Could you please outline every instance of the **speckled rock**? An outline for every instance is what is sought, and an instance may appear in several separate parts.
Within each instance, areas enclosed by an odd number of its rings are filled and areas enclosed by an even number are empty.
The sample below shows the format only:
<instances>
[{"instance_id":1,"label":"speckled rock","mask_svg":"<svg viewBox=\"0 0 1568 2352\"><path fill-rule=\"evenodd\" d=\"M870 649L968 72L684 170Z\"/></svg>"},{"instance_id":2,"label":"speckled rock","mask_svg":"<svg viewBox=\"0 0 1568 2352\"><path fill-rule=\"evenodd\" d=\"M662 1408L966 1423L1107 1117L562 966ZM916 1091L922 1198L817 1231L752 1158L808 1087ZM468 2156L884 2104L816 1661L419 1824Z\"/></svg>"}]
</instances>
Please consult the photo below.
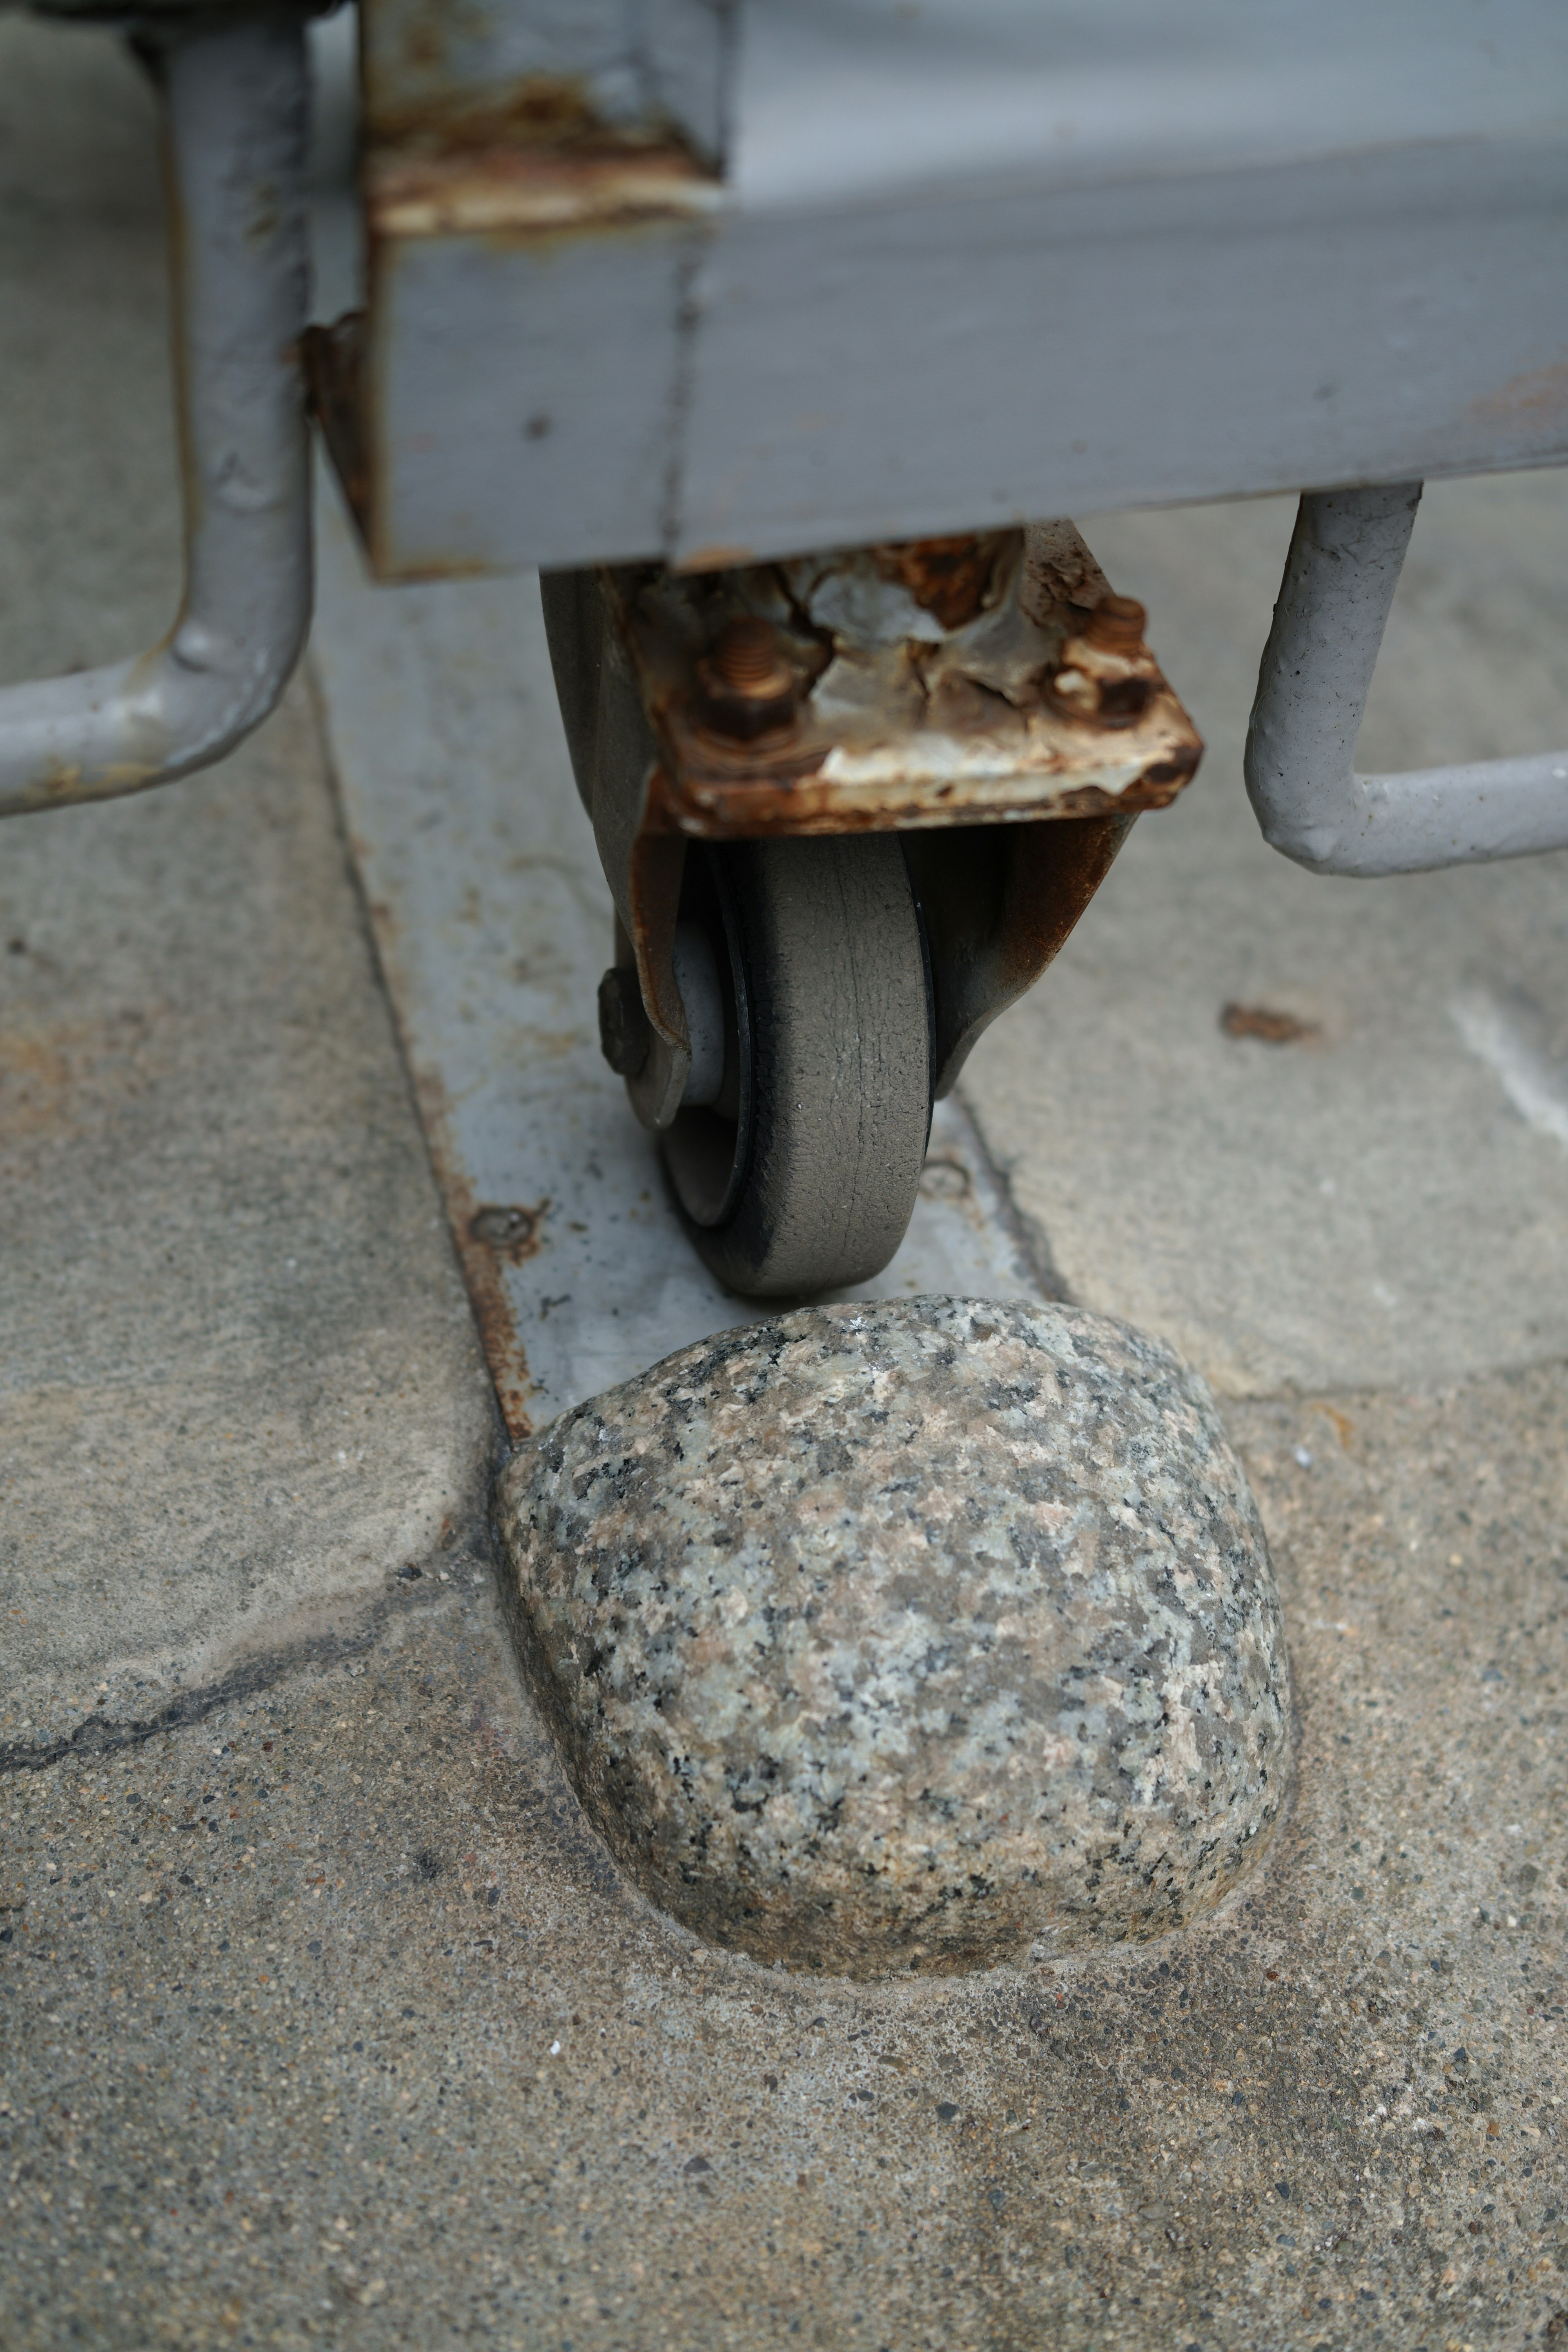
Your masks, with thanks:
<instances>
[{"instance_id":1,"label":"speckled rock","mask_svg":"<svg viewBox=\"0 0 1568 2352\"><path fill-rule=\"evenodd\" d=\"M1216 1902L1262 1852L1285 1793L1289 1679L1279 1606L1257 1510L1205 1386L1163 1346L1118 1323L1059 1307L926 1299L805 1309L696 1345L562 1418L508 1465L500 1500L523 1663L591 1819L641 1887L700 1935L761 1958L859 1975L992 1964L1043 1940L1057 1948L1170 1930Z\"/></svg>"}]
</instances>

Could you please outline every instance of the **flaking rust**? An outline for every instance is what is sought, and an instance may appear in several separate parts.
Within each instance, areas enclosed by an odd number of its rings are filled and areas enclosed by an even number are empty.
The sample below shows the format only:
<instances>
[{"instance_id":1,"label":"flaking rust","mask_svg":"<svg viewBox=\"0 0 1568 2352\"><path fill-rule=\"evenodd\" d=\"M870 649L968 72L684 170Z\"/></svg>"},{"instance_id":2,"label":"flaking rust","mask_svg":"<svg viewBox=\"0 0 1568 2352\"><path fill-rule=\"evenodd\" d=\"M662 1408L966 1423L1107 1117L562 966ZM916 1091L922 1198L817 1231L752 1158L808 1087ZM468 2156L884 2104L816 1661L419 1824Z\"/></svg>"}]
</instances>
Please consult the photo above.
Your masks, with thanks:
<instances>
[{"instance_id":1,"label":"flaking rust","mask_svg":"<svg viewBox=\"0 0 1568 2352\"><path fill-rule=\"evenodd\" d=\"M672 831L705 838L918 828L1060 817L1121 817L1168 804L1196 772L1203 743L1144 642L1142 607L1113 593L1075 527L1060 521L1027 529L883 545L696 575L648 565L615 568L601 574L664 756L649 821Z\"/></svg>"},{"instance_id":2,"label":"flaking rust","mask_svg":"<svg viewBox=\"0 0 1568 2352\"><path fill-rule=\"evenodd\" d=\"M416 1075L416 1089L422 1119L460 1265L507 1433L514 1443L530 1434L533 1424L527 1402L531 1384L513 1307L507 1290L502 1261L533 1254L526 1244L536 1242L538 1223L550 1204L521 1213L530 1220L526 1233L486 1222L519 1216L520 1212L484 1207L474 1199L470 1181L452 1133L451 1106L438 1076L426 1070Z\"/></svg>"},{"instance_id":3,"label":"flaking rust","mask_svg":"<svg viewBox=\"0 0 1568 2352\"><path fill-rule=\"evenodd\" d=\"M575 261L594 271L610 247L622 247L633 270L658 273L725 209L725 186L661 117L608 121L584 80L540 74L477 89L449 69L450 11L414 10L426 60L409 75L378 49L374 11L367 59L367 134L359 175L365 243L366 310L308 334L304 352L312 403L374 571L385 579L459 577L495 569L490 549L475 545L466 521L421 533L416 552L403 545L397 523L400 470L440 447L448 400L471 394L472 348L444 309L422 342L420 380L437 387L422 429L411 432L401 403L405 374L394 364L410 271L422 286L433 254L447 270L489 272L504 257L510 298L536 326L540 288L555 288ZM507 415L517 373L500 362L492 373L491 415ZM527 406L517 421L524 440L542 440L553 425L547 407Z\"/></svg>"}]
</instances>

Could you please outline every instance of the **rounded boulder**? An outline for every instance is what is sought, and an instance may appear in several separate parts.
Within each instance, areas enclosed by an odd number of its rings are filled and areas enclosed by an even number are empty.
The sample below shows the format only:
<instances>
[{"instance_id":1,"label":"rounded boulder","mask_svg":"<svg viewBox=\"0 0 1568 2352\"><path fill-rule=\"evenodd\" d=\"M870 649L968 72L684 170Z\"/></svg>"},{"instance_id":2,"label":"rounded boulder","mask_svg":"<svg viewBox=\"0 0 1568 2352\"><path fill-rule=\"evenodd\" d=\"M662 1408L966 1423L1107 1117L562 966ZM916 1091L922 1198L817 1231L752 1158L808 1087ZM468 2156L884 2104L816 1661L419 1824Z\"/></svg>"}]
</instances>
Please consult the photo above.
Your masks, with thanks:
<instances>
[{"instance_id":1,"label":"rounded boulder","mask_svg":"<svg viewBox=\"0 0 1568 2352\"><path fill-rule=\"evenodd\" d=\"M1281 1614L1258 1513L1207 1389L1165 1346L1122 1325L1062 1306L930 1298L807 1308L702 1341L562 1417L507 1465L500 1497L520 1654L588 1815L638 1885L701 1937L762 1959L867 1977L898 1969L948 1969L1178 1928L1224 1896L1264 1850L1286 1790L1290 1704Z\"/></svg>"}]
</instances>

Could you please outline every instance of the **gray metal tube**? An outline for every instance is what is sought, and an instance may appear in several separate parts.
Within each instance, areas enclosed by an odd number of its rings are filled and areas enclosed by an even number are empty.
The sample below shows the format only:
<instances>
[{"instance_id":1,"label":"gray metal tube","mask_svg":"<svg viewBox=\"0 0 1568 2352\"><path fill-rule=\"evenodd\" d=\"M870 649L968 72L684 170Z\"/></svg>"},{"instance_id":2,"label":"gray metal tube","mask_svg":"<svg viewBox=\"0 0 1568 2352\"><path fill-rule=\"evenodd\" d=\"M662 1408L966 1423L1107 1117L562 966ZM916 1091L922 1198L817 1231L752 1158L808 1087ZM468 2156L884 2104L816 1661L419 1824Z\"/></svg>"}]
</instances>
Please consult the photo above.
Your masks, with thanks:
<instances>
[{"instance_id":1,"label":"gray metal tube","mask_svg":"<svg viewBox=\"0 0 1568 2352\"><path fill-rule=\"evenodd\" d=\"M181 611L169 635L149 652L92 671L0 688L0 815L128 793L184 775L221 757L273 709L303 646L310 618L311 563L309 444L297 346L308 316L309 276L305 184L309 108L304 22L280 17L217 21L173 40L166 52L172 215L170 232L184 485L186 574Z\"/></svg>"},{"instance_id":2,"label":"gray metal tube","mask_svg":"<svg viewBox=\"0 0 1568 2352\"><path fill-rule=\"evenodd\" d=\"M1302 496L1263 662L1244 756L1247 788L1267 841L1296 862L1319 873L1373 877L1568 848L1568 751L1386 775L1357 775L1352 758L1366 697L1421 494L1419 482Z\"/></svg>"}]
</instances>

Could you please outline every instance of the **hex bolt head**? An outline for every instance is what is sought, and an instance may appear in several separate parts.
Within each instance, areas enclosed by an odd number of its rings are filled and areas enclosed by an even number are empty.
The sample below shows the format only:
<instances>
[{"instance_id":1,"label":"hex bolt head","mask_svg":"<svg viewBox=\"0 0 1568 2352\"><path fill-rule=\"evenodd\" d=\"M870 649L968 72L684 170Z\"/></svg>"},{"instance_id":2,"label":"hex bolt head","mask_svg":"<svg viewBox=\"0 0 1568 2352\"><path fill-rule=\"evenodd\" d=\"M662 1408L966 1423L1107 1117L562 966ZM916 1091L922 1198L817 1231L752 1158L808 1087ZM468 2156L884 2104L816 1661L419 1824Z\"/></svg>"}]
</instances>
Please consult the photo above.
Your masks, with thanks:
<instances>
[{"instance_id":1,"label":"hex bolt head","mask_svg":"<svg viewBox=\"0 0 1568 2352\"><path fill-rule=\"evenodd\" d=\"M653 1034L643 1004L637 971L626 967L613 967L603 974L597 994L601 1049L605 1061L616 1074L626 1079L636 1078L647 1065Z\"/></svg>"},{"instance_id":2,"label":"hex bolt head","mask_svg":"<svg viewBox=\"0 0 1568 2352\"><path fill-rule=\"evenodd\" d=\"M789 725L795 716L795 677L773 625L761 615L741 614L727 621L709 652L696 663L700 714L706 726L747 741Z\"/></svg>"}]
</instances>

